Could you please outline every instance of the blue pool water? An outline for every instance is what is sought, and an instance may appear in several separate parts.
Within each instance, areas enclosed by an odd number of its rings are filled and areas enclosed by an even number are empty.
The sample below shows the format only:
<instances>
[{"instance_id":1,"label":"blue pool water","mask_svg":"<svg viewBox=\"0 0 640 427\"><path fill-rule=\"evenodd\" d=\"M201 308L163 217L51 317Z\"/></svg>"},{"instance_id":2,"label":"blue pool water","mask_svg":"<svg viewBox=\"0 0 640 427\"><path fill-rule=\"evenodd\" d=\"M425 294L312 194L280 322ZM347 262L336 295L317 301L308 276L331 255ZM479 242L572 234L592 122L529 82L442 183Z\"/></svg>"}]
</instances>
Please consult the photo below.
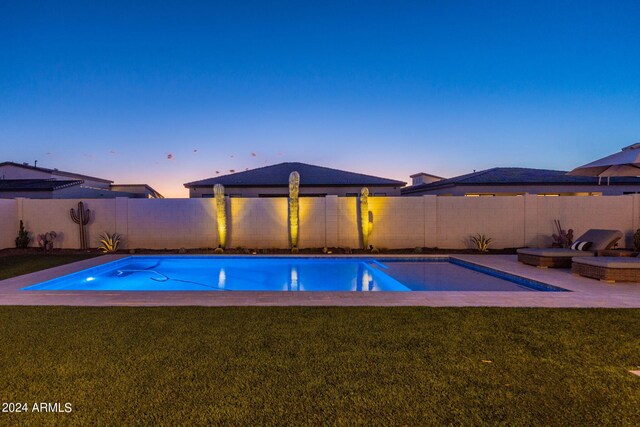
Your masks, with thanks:
<instances>
[{"instance_id":1,"label":"blue pool water","mask_svg":"<svg viewBox=\"0 0 640 427\"><path fill-rule=\"evenodd\" d=\"M558 288L503 273L458 260L445 258L404 259L337 258L259 257L180 256L132 256L24 288L25 290L122 291L346 291L364 292L379 291L399 292L418 291L563 291Z\"/></svg>"}]
</instances>

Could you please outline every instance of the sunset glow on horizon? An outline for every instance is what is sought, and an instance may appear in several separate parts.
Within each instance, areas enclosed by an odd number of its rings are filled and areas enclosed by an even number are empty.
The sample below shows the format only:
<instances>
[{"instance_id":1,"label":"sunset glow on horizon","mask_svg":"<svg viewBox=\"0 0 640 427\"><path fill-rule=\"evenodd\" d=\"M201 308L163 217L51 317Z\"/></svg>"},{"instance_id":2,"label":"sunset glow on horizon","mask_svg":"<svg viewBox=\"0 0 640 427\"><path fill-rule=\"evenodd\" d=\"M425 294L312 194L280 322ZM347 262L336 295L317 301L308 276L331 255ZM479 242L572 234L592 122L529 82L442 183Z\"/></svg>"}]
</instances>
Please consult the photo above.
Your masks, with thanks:
<instances>
[{"instance_id":1,"label":"sunset glow on horizon","mask_svg":"<svg viewBox=\"0 0 640 427\"><path fill-rule=\"evenodd\" d=\"M640 3L630 1L611 6L605 2L562 4L551 2L473 4L453 3L398 4L394 2L331 2L319 4L243 2L231 5L206 2L170 3L149 7L116 2L103 5L71 4L30 5L28 1L5 5L0 16L0 161L15 161L111 179L118 183L147 183L166 197L189 197L183 183L284 162L301 162L410 182L409 174L424 172L446 177L499 166L527 167L568 170L640 141L640 60Z\"/></svg>"}]
</instances>

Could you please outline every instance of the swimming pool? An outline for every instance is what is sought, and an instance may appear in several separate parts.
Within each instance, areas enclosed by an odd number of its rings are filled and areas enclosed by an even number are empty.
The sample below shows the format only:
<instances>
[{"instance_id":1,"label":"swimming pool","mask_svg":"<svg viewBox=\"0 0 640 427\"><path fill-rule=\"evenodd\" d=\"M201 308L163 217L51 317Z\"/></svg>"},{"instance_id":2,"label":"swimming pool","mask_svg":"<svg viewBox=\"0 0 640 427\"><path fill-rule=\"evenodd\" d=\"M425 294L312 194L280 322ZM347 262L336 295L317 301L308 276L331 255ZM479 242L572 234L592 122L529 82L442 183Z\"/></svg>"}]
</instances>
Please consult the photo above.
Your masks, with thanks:
<instances>
[{"instance_id":1,"label":"swimming pool","mask_svg":"<svg viewBox=\"0 0 640 427\"><path fill-rule=\"evenodd\" d=\"M511 275L452 258L395 258L375 259L362 257L336 258L183 256L131 256L24 288L30 291L48 290L73 291L211 291L216 292L239 291L314 291L363 292L461 291L565 291L557 287Z\"/></svg>"}]
</instances>

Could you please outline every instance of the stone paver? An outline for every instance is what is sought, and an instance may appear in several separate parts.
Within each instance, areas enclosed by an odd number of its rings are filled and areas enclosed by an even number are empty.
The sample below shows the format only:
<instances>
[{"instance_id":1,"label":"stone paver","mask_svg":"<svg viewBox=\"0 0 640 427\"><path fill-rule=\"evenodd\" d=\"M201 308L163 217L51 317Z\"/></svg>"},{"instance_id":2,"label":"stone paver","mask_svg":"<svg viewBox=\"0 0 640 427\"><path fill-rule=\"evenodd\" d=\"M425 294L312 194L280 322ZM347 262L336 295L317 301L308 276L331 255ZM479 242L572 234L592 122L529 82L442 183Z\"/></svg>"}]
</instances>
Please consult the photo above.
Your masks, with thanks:
<instances>
[{"instance_id":1,"label":"stone paver","mask_svg":"<svg viewBox=\"0 0 640 427\"><path fill-rule=\"evenodd\" d=\"M456 255L452 257L563 288L572 292L487 292L465 291L411 292L256 292L212 292L202 291L180 292L22 291L23 287L115 260L125 256L111 255L81 261L18 277L0 281L0 305L60 305L83 306L237 306L439 306L548 307L585 307L640 308L640 283L622 283L610 284L572 275L569 270L557 269L540 269L518 263L516 257L511 255ZM399 258L395 256L375 256L376 260L388 257Z\"/></svg>"}]
</instances>

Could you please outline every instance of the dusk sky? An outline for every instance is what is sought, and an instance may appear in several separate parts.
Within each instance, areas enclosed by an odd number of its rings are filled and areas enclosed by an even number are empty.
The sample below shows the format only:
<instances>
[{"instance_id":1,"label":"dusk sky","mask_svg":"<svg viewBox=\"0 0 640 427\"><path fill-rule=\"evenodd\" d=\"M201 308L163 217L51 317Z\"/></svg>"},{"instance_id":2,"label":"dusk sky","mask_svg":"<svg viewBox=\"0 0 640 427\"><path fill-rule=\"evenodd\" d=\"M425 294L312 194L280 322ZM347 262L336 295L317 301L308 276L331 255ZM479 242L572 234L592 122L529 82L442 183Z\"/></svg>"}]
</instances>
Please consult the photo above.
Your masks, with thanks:
<instances>
[{"instance_id":1,"label":"dusk sky","mask_svg":"<svg viewBox=\"0 0 640 427\"><path fill-rule=\"evenodd\" d=\"M377 1L267 2L92 2L4 2L0 8L0 161L26 162L115 180L119 183L147 183L168 197L186 197L185 182L286 161L297 161L409 181L409 175L421 171L447 177L496 166L517 166L568 170L640 141L640 1L629 1L381 2Z\"/></svg>"}]
</instances>

